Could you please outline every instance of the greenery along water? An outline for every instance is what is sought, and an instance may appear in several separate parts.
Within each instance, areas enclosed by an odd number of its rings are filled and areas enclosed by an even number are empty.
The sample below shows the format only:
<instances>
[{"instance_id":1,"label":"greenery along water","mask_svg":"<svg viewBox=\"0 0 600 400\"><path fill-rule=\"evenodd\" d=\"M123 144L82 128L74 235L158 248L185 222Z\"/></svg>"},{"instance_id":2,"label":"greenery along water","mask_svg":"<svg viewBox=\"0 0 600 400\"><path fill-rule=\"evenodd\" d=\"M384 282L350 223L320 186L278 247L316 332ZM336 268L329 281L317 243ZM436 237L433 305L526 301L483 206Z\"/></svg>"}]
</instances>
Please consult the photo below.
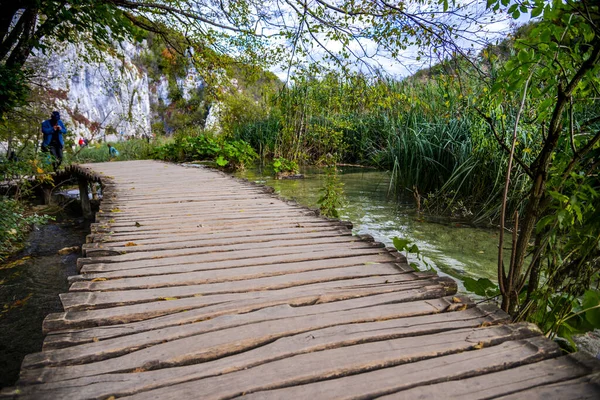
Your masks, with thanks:
<instances>
[{"instance_id":1,"label":"greenery along water","mask_svg":"<svg viewBox=\"0 0 600 400\"><path fill-rule=\"evenodd\" d=\"M411 201L399 202L389 193L390 177L389 173L364 168L342 167L340 171L340 180L344 183L345 204L339 211L341 219L353 222L355 234L370 234L378 241L390 246L394 236L408 239L417 244L428 263L442 275L447 274L459 279L466 277L485 277L496 281L497 234L495 231L475 228L448 220L436 222L428 221L417 213ZM317 202L324 184L325 170L314 168L303 169L306 178L295 180L275 180L271 171L255 168L238 172L234 175L274 187L279 194L286 198L295 199L298 203L314 208L318 208ZM411 262L416 261L415 257L408 257Z\"/></svg>"}]
</instances>

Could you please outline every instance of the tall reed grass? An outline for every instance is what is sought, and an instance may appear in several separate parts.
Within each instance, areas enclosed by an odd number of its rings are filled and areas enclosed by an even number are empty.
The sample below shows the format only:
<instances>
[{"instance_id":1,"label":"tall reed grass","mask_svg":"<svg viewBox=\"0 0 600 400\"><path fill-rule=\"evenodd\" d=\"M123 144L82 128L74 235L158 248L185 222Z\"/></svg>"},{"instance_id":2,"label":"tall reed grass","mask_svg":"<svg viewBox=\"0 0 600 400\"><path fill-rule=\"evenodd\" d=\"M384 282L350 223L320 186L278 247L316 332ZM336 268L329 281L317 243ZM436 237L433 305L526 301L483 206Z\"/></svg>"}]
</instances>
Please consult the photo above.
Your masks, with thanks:
<instances>
[{"instance_id":1,"label":"tall reed grass","mask_svg":"<svg viewBox=\"0 0 600 400\"><path fill-rule=\"evenodd\" d=\"M272 100L265 118L234 127L234 136L250 143L262 157L277 156L308 163L320 163L327 154L335 155L341 162L369 165L391 171L395 193L409 192L424 199L424 203L432 212L468 214L478 224L493 221L498 217L497 212L507 164L506 157L490 134L481 118L473 113L470 100L463 94L479 90L474 80L472 88L466 87L470 81L462 82L460 89L453 76L440 76L435 79L410 79L403 82L379 78L371 79L358 75L342 79L332 74L321 79L301 79L294 85L282 89ZM521 192L526 188L524 177L517 176L513 181L509 209L518 209Z\"/></svg>"}]
</instances>

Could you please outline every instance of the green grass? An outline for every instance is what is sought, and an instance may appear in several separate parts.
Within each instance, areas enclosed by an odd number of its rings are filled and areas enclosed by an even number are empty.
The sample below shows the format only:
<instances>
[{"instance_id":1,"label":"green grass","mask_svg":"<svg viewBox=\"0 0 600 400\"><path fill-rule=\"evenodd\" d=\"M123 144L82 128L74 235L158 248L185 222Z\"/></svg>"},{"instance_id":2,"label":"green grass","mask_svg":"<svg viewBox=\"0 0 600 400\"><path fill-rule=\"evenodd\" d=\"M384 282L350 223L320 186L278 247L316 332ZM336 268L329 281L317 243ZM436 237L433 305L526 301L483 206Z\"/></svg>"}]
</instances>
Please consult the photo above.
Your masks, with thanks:
<instances>
[{"instance_id":1,"label":"green grass","mask_svg":"<svg viewBox=\"0 0 600 400\"><path fill-rule=\"evenodd\" d=\"M111 158L114 160L122 161L147 159L151 158L150 154L154 146L143 139L134 139L122 142L111 143L119 152L119 156ZM66 161L76 163L87 163L106 162L112 160L109 156L109 151L106 143L94 143L82 148L78 148L74 153L65 155Z\"/></svg>"}]
</instances>

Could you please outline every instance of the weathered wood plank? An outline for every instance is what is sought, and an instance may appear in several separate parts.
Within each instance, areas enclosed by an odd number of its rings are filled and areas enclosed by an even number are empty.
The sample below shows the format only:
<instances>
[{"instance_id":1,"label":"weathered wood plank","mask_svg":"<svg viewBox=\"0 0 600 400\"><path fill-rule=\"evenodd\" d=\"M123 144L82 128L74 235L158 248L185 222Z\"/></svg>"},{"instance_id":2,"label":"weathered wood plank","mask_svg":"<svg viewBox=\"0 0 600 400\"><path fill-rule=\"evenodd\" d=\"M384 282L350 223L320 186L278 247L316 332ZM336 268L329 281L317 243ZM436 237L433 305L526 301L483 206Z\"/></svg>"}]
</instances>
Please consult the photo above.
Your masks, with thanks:
<instances>
[{"instance_id":1,"label":"weathered wood plank","mask_svg":"<svg viewBox=\"0 0 600 400\"><path fill-rule=\"evenodd\" d=\"M457 380L519 366L524 364L533 363L560 355L558 346L542 337L538 336L523 340L506 342L499 345L447 356L381 369L388 365L374 364L372 370L356 375L338 373L342 378L326 380L322 378L308 379L301 385L278 384L289 387L276 390L277 386L268 382L258 382L253 385L243 382L247 390L235 394L257 392L244 397L249 399L302 398L332 399L365 398L373 398L413 388L451 380ZM145 395L163 395L165 389L158 389L162 391L148 391ZM185 397L180 390L172 393ZM325 378L336 378L336 375L330 375ZM164 395L168 399L170 395ZM235 392L232 390L225 393Z\"/></svg>"},{"instance_id":2,"label":"weathered wood plank","mask_svg":"<svg viewBox=\"0 0 600 400\"><path fill-rule=\"evenodd\" d=\"M515 395L521 399L530 399L530 397L518 393L531 389L536 393L538 387L575 379L585 376L598 369L598 363L590 357L580 353L543 361L533 364L529 364L515 368L464 379L424 386L420 386L413 389L398 392L380 398L385 400L396 399L449 399L472 400L495 398L507 395ZM566 398L552 395L544 398L544 400ZM570 393L575 398L580 398L581 392L575 391ZM600 390L596 395L600 396Z\"/></svg>"},{"instance_id":3,"label":"weathered wood plank","mask_svg":"<svg viewBox=\"0 0 600 400\"><path fill-rule=\"evenodd\" d=\"M221 232L213 232L203 228L201 230L197 227L177 229L171 228L158 229L141 232L134 231L128 232L116 232L108 230L104 232L93 233L87 236L87 242L99 242L104 243L114 241L128 241L132 238L143 238L150 239L163 238L172 239L179 236L189 237L190 236L205 236L214 235L214 237L230 237L237 234L241 236L246 236L251 235L255 232L267 233L279 230L291 231L296 230L299 232L339 229L343 230L352 228L342 223L323 220L319 223L304 224L292 223L282 223L278 226L254 224L256 225L237 226L232 229L221 229Z\"/></svg>"},{"instance_id":4,"label":"weathered wood plank","mask_svg":"<svg viewBox=\"0 0 600 400\"><path fill-rule=\"evenodd\" d=\"M207 320L205 309L192 309L186 312L171 314L161 317L125 324L105 326L80 330L72 330L55 332L47 336L44 342L44 349L50 349L105 340L117 337L172 327L179 327L200 321L204 322L203 326L210 330L222 329L240 326L250 323L282 318L320 313L340 312L365 308L395 304L400 300L396 292L392 292L328 302L315 303L314 301L303 304L297 301L292 297L274 306L269 303L256 303L248 312L237 314L235 310L230 314L224 314ZM413 316L444 312L452 305L457 304L451 299L439 298L434 299L406 302L402 303L403 317ZM229 295L217 295L212 304L217 304L227 302L237 298ZM246 304L257 299L256 294L237 299L242 302ZM469 300L461 296L456 296L464 305L472 306ZM496 314L496 310L482 309L487 313L492 313ZM321 291L318 287L313 292Z\"/></svg>"},{"instance_id":5,"label":"weathered wood plank","mask_svg":"<svg viewBox=\"0 0 600 400\"><path fill-rule=\"evenodd\" d=\"M337 335L352 339L353 335L359 335L361 341L378 341L410 336L420 336L458 329L480 327L484 322L490 324L506 319L504 313L487 313L476 307L460 312L453 312L415 317L405 317L403 304L389 304L350 310L297 315L273 319L263 320L264 312L253 312L248 315L234 315L230 320L240 319L246 322L241 330L239 321L234 328L214 329L214 321L201 321L181 326L165 328L119 338L56 350L40 352L27 356L21 368L29 369L47 366L60 366L95 362L124 355L143 349L153 351L149 347L173 342L166 347L173 349L162 353L182 352L187 356L195 351L202 351L213 346L222 345L239 347L239 343L257 340L266 343L276 339L306 332L330 328L328 332L332 336ZM258 320L251 322L254 313L259 314Z\"/></svg>"},{"instance_id":6,"label":"weathered wood plank","mask_svg":"<svg viewBox=\"0 0 600 400\"><path fill-rule=\"evenodd\" d=\"M255 235L236 238L212 238L211 235L197 236L191 240L181 237L177 240L174 238L164 238L161 240L138 240L132 239L128 241L114 242L109 244L99 243L89 243L83 245L84 256L89 257L101 256L103 251L112 251L116 252L123 251L127 253L179 249L215 246L225 246L251 244L259 246L276 245L281 242L284 245L293 244L300 240L319 241L326 240L329 242L345 239L349 242L353 237L349 231L333 230L313 231L299 233L293 232L265 235ZM137 246L130 246L134 242Z\"/></svg>"},{"instance_id":7,"label":"weathered wood plank","mask_svg":"<svg viewBox=\"0 0 600 400\"><path fill-rule=\"evenodd\" d=\"M550 399L563 400L597 400L600 396L600 374L593 374L576 379L553 384L536 387L516 393L497 398L503 400L515 400L519 399L536 400L546 400Z\"/></svg>"},{"instance_id":8,"label":"weathered wood plank","mask_svg":"<svg viewBox=\"0 0 600 400\"><path fill-rule=\"evenodd\" d=\"M193 398L193 393L201 393L204 399L221 398L229 398L261 390L293 386L327 379L324 383L330 383L332 378L361 374L351 379L345 379L355 388L358 381L370 390L374 390L374 385L366 380L367 372L379 369L460 352L462 357L473 360L472 353L488 353L481 350L474 351L479 345L483 348L491 346L494 354L500 358L503 352L494 345L507 341L514 341L539 335L539 329L522 325L460 330L421 337L394 339L381 342L358 344L296 355L243 370L170 386L166 388L152 390L132 396L133 399L148 397L167 399ZM330 393L351 393L349 388L338 384ZM291 396L287 398L321 398L305 390L302 396ZM530 353L539 357L539 348L535 347ZM432 370L420 372L431 379ZM396 378L402 376L402 382L407 378L402 374L395 374ZM306 343L307 339L304 334L301 342ZM419 364L413 363L412 368Z\"/></svg>"},{"instance_id":9,"label":"weathered wood plank","mask_svg":"<svg viewBox=\"0 0 600 400\"><path fill-rule=\"evenodd\" d=\"M391 267L402 273L414 273L405 264L391 263L388 255L369 255L364 256L321 258L316 260L295 262L285 257L275 256L280 262L270 262L274 259L270 258L265 261L259 258L242 260L230 260L212 263L196 264L185 264L181 266L174 266L152 267L137 269L112 271L99 273L86 273L69 277L69 282L109 279L118 279L135 277L182 274L203 271L221 271L223 277L238 273L243 274L249 271L301 271L363 265L372 265L389 263Z\"/></svg>"},{"instance_id":10,"label":"weathered wood plank","mask_svg":"<svg viewBox=\"0 0 600 400\"><path fill-rule=\"evenodd\" d=\"M130 304L168 299L178 299L195 296L203 296L232 293L242 293L262 291L269 291L295 288L300 291L307 285L322 283L329 283L332 289L336 286L338 281L350 281L357 278L374 277L387 277L389 282L393 278L393 284L389 284L390 288L398 291L402 288L406 290L434 286L439 280L415 279L411 276L399 275L386 264L380 265L349 267L295 273L243 280L235 280L178 286L165 286L144 288L142 283L137 287L127 287L127 282L123 283L126 288L120 289L119 284L121 280L93 282L76 282L72 286L79 285L82 289L91 288L99 291L72 291L60 295L65 310L72 310L96 307L106 307L117 304ZM153 279L150 277L142 277L137 282Z\"/></svg>"},{"instance_id":11,"label":"weathered wood plank","mask_svg":"<svg viewBox=\"0 0 600 400\"><path fill-rule=\"evenodd\" d=\"M256 264L245 264L250 265L277 263L286 260L293 262L307 261L319 259L372 255L374 257L389 254L383 249L365 244L342 248L336 245L327 244L314 246L300 246L272 249L263 249L259 251L250 250L246 251L226 252L188 255L172 257L158 256L154 258L140 260L116 262L118 258L108 259L110 258L78 259L81 273L93 273L150 268L164 266L178 266L171 271L185 271L188 264L195 265L228 261L243 260L255 260ZM310 252L311 247L314 251Z\"/></svg>"},{"instance_id":12,"label":"weathered wood plank","mask_svg":"<svg viewBox=\"0 0 600 400\"><path fill-rule=\"evenodd\" d=\"M76 281L70 287L70 292L89 291L108 291L159 288L163 287L186 286L249 280L294 274L292 280L300 274L313 271L330 270L342 268L355 268L368 270L372 276L377 273L371 266L376 264L382 276L398 271L393 264L377 263L369 262L357 265L354 257L340 259L333 259L331 263L322 261L314 262L269 265L252 267L242 267L231 269L206 270L186 273L145 275L130 277L120 277L116 279L98 277L102 274L95 274L96 278ZM408 280L426 279L431 277L419 277L415 274L405 273L401 278ZM310 277L316 280L319 275L315 274ZM343 277L345 273L341 272L339 276ZM340 261L337 266L335 261Z\"/></svg>"},{"instance_id":13,"label":"weathered wood plank","mask_svg":"<svg viewBox=\"0 0 600 400\"><path fill-rule=\"evenodd\" d=\"M367 243L355 237L349 236L334 236L332 237L326 237L299 239L293 240L275 240L266 242L250 243L245 244L243 243L208 245L187 246L182 248L150 249L143 251L128 252L128 248L138 247L138 244L134 242L129 242L129 245L118 251L123 254L112 256L98 256L94 257L94 261L103 263L132 261L162 258L168 258L186 255L226 252L231 252L252 251L255 253L262 252L262 249L282 249L290 247L299 247L301 251L306 251L308 246L318 249L326 248L339 247L345 249L372 247L382 247L381 245L377 246Z\"/></svg>"},{"instance_id":14,"label":"weathered wood plank","mask_svg":"<svg viewBox=\"0 0 600 400\"><path fill-rule=\"evenodd\" d=\"M258 307L263 308L287 303L295 306L348 299L384 293L397 292L397 301L413 301L423 299L433 299L453 294L456 290L456 286L431 285L409 290L387 283L365 287L351 287L357 279L350 279L343 281L328 282L329 290L314 293L306 293L301 290L305 287L293 287L278 293L274 291L259 292L249 300L240 301L242 293L227 295L236 297L229 302L214 304L214 296L188 297L165 301L155 301L130 305L116 305L111 308L106 308L83 311L70 311L48 315L44 321L43 326L44 332L59 330L125 323L146 320L174 313L184 312L193 309L202 308L205 312L203 318L213 318L220 315L235 312L241 313L250 311ZM87 299L77 299L78 304L83 304L87 300L90 307L97 307L98 303L94 302L94 297L104 294L89 292ZM122 292L124 299L123 303L128 303L131 296L138 296L130 292ZM108 298L106 302L121 304L120 300ZM393 282L393 277L377 279Z\"/></svg>"},{"instance_id":15,"label":"weathered wood plank","mask_svg":"<svg viewBox=\"0 0 600 400\"><path fill-rule=\"evenodd\" d=\"M95 363L24 371L26 379L36 376L41 371L44 375L39 382L63 381L117 371L124 375L137 372L148 371L155 381L142 380L146 384L157 384L156 379L170 386L145 394L152 398L163 398L167 388L173 390L173 394L179 398L192 398L190 391L195 390L205 398L232 397L259 387L283 385L287 386L352 374L357 371L363 372L476 349L480 346L493 348L502 343L534 337L539 333L524 326L512 327L508 326L460 329L419 337L400 337L395 339L364 341L372 332L372 324L350 325L357 331L340 337L340 327L327 328L285 337L260 345L250 345L254 338L247 342L235 342L202 349L197 352L182 353L179 358L157 360L146 348L120 357ZM540 348L535 344L527 356L535 354L539 360ZM205 360L201 364L188 362L197 357ZM249 345L247 352L239 350ZM172 346L174 342L158 346ZM484 347L479 352L488 353ZM151 372L163 372L160 376ZM551 351L556 351L556 346L552 346Z\"/></svg>"}]
</instances>

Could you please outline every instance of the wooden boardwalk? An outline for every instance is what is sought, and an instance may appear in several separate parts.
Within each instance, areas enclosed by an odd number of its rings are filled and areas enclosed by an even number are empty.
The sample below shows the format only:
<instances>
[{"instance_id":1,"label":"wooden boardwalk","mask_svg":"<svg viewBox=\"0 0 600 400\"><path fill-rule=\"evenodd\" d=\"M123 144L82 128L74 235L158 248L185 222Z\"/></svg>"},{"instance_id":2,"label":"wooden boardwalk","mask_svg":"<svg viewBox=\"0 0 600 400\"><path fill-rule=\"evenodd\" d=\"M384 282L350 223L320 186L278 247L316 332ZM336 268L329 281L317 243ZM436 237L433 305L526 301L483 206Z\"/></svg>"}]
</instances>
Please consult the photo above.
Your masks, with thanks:
<instances>
[{"instance_id":1,"label":"wooden boardwalk","mask_svg":"<svg viewBox=\"0 0 600 400\"><path fill-rule=\"evenodd\" d=\"M25 357L18 386L1 392L6 397L45 399L113 398L156 399L330 399L348 398L449 399L567 399L600 398L598 360L578 354L562 356L557 346L530 324L506 324L506 315L494 307L478 305L457 294L453 280L413 271L400 254L366 238L354 237L346 224L318 217L310 210L279 199L265 189L207 169L189 168L149 161L99 163L87 166L104 178L104 199L80 261L80 274L71 278L70 292L61 295L65 312L47 316L43 328L47 335L42 352Z\"/></svg>"}]
</instances>

